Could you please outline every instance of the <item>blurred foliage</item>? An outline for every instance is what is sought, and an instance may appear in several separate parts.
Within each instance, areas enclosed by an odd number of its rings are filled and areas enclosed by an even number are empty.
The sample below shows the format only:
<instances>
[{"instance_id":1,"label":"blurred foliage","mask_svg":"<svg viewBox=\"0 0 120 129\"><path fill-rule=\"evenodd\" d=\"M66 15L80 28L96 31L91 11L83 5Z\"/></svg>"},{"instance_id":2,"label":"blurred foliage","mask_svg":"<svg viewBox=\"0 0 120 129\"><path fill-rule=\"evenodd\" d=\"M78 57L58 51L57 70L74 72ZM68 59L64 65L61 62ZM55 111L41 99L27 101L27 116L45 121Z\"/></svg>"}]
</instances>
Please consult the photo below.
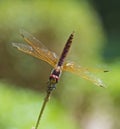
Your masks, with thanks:
<instances>
[{"instance_id":1,"label":"blurred foliage","mask_svg":"<svg viewBox=\"0 0 120 129\"><path fill-rule=\"evenodd\" d=\"M11 86L6 83L0 83L0 124L1 129L15 129L19 128L24 129L28 128L29 129L33 126L35 125L35 121L36 121L41 104L43 100L41 98L44 96L40 96L38 93L25 89L17 88L17 89L11 85ZM69 128L74 129L73 123L74 123L70 118L67 110L63 109L62 105L53 99L49 104L49 107L44 114L43 119L43 123L41 126L42 129L51 128L52 126L52 129L60 128L64 128L69 129ZM62 126L61 124L62 122ZM59 122L56 122L57 121Z\"/></svg>"},{"instance_id":2,"label":"blurred foliage","mask_svg":"<svg viewBox=\"0 0 120 129\"><path fill-rule=\"evenodd\" d=\"M95 129L99 128L106 129L119 129L120 127L119 121L120 117L120 91L119 84L120 86L119 75L120 63L117 58L107 66L104 65L102 54L105 50L103 49L109 40L106 37L102 23L100 18L95 10L87 1L68 0L56 1L45 0L45 1L35 0L37 1L29 0L16 0L18 1L1 0L0 3L0 70L0 77L1 81L0 86L0 127L6 129L21 128L23 129L30 128L34 125L38 115L43 97L43 93L40 97L39 92L44 92L46 88L46 83L52 68L46 63L18 51L12 47L11 42L24 42L19 33L19 29L23 28L24 29L31 33L45 44L50 50L55 51L59 56L70 33L74 30L75 34L71 50L67 58L83 65L110 69L110 73L105 74L101 73L98 74L105 82L109 87L105 89L93 86L93 84L67 72L63 74L56 90L43 115L41 128L46 129L50 128L54 129L59 128L68 129L66 128L75 129ZM106 54L112 59L114 45L111 47L111 52ZM29 88L36 90L32 92ZM114 41L114 37L113 39L112 44Z\"/></svg>"},{"instance_id":3,"label":"blurred foliage","mask_svg":"<svg viewBox=\"0 0 120 129\"><path fill-rule=\"evenodd\" d=\"M111 63L119 59L117 58L120 58L120 50L119 52L120 44L120 35L119 37L120 33L120 19L119 15L120 11L119 4L120 6L120 1L118 0L113 1L105 0L88 0L92 2L92 4L99 14L100 18L101 17L105 32L106 32L106 36L108 40L107 40L103 50L102 56L103 55L105 61Z\"/></svg>"}]
</instances>

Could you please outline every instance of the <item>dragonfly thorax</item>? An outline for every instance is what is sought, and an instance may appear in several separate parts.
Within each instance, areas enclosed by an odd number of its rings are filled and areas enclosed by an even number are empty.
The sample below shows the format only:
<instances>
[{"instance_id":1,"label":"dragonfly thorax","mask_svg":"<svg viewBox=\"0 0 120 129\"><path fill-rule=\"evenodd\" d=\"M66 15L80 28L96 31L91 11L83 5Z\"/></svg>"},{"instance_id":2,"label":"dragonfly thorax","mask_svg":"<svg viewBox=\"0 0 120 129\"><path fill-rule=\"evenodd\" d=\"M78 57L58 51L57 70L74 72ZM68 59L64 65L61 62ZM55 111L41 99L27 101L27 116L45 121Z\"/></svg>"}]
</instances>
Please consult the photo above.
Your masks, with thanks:
<instances>
[{"instance_id":1,"label":"dragonfly thorax","mask_svg":"<svg viewBox=\"0 0 120 129\"><path fill-rule=\"evenodd\" d=\"M58 66L54 69L53 69L49 78L49 80L55 84L56 83L57 83L61 75L61 71L62 73L61 68L62 67Z\"/></svg>"}]
</instances>

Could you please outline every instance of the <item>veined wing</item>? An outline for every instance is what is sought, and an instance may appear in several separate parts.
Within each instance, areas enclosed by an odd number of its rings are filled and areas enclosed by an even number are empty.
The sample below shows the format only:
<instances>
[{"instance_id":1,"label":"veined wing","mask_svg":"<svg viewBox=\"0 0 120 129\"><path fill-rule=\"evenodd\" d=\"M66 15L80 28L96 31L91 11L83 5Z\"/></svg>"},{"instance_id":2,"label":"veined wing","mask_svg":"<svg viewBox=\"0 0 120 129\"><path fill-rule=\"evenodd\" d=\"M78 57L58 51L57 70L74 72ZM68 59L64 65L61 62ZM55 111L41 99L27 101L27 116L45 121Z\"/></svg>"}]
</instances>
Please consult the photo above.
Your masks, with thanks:
<instances>
[{"instance_id":1,"label":"veined wing","mask_svg":"<svg viewBox=\"0 0 120 129\"><path fill-rule=\"evenodd\" d=\"M17 49L23 52L38 58L44 61L45 61L54 67L55 67L56 63L57 63L58 59L57 55L53 52L49 51L42 43L30 34L29 33L24 31L25 30L21 30L21 34L22 36L29 45L27 45L19 43L13 43L13 46L16 47L17 47Z\"/></svg>"},{"instance_id":2,"label":"veined wing","mask_svg":"<svg viewBox=\"0 0 120 129\"><path fill-rule=\"evenodd\" d=\"M49 58L51 57L46 58L42 55L38 54L35 49L34 49L29 45L24 44L20 43L12 43L12 45L18 49L18 50L30 55L42 60L45 61L51 65L51 66L55 67L55 66L57 62L57 58Z\"/></svg>"},{"instance_id":3,"label":"veined wing","mask_svg":"<svg viewBox=\"0 0 120 129\"><path fill-rule=\"evenodd\" d=\"M79 65L77 65L73 62L66 62L63 67L64 72L65 71L68 71L78 75L83 78L90 81L96 85L98 86L105 87L105 84L101 81L103 80L101 80L94 75L89 71L90 70Z\"/></svg>"}]
</instances>

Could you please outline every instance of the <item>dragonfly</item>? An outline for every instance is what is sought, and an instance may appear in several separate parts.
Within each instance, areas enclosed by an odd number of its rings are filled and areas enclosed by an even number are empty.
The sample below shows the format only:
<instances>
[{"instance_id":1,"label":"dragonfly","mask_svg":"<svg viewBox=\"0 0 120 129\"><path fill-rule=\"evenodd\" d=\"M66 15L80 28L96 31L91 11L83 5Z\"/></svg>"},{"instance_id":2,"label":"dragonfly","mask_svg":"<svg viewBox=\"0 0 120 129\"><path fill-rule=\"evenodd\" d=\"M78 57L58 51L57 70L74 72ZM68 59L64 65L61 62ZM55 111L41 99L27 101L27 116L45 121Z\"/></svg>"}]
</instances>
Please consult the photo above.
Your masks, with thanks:
<instances>
[{"instance_id":1,"label":"dragonfly","mask_svg":"<svg viewBox=\"0 0 120 129\"><path fill-rule=\"evenodd\" d=\"M12 45L18 49L20 51L37 58L46 62L52 66L53 68L49 77L47 92L47 94L45 98L39 115L35 128L36 129L38 128L39 122L46 104L49 99L50 96L52 92L56 87L56 85L58 82L62 73L62 71L67 71L76 74L85 79L90 81L96 85L101 87L105 87L105 84L98 78L92 74L92 70L84 67L80 65L78 65L74 62L70 61L65 61L65 59L70 49L74 35L74 32L69 36L67 41L61 54L60 57L54 52L50 51L44 44L32 35L24 30L21 30L20 33L23 38L26 42L28 44L16 43L12 43ZM108 72L107 70L103 70L103 72Z\"/></svg>"}]
</instances>

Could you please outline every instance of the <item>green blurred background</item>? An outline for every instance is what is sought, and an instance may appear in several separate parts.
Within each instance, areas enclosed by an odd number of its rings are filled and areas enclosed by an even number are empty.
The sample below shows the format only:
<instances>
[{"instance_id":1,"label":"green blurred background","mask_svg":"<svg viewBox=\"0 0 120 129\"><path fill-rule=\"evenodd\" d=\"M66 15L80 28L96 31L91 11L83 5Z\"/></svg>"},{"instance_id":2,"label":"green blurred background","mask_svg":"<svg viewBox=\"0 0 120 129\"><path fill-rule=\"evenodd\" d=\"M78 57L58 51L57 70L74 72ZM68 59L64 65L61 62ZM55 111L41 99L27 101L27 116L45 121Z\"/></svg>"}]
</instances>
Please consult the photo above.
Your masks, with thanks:
<instances>
[{"instance_id":1,"label":"green blurred background","mask_svg":"<svg viewBox=\"0 0 120 129\"><path fill-rule=\"evenodd\" d=\"M120 58L120 36L119 38L120 30L120 20L119 16L120 10L119 6L120 2L119 0L112 1L104 0L62 0L60 1L54 0L0 0L0 129L29 129L35 125L42 102L45 95L47 83L52 67L46 63L18 51L12 47L11 42L24 42L19 33L19 29L24 29L31 33L45 44L50 50L55 51L59 56L67 39L71 32L75 30L75 35L68 59L87 67L100 68L111 70L109 73L97 73L95 74L106 82L107 88L102 88L95 86L91 82L84 80L77 76L66 72L64 72L59 83L48 104L42 118L40 128L43 129L112 129L120 129L120 78L119 80Z\"/></svg>"}]
</instances>

